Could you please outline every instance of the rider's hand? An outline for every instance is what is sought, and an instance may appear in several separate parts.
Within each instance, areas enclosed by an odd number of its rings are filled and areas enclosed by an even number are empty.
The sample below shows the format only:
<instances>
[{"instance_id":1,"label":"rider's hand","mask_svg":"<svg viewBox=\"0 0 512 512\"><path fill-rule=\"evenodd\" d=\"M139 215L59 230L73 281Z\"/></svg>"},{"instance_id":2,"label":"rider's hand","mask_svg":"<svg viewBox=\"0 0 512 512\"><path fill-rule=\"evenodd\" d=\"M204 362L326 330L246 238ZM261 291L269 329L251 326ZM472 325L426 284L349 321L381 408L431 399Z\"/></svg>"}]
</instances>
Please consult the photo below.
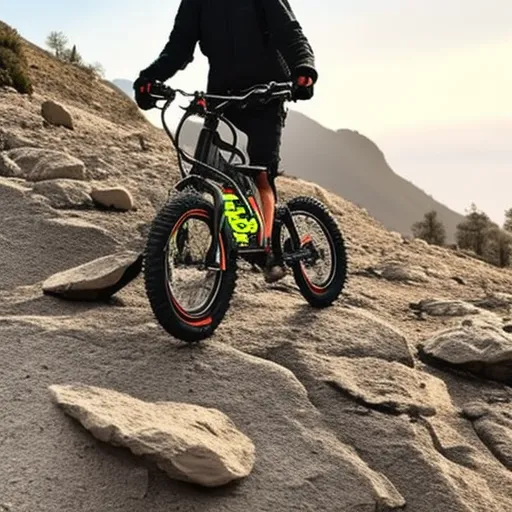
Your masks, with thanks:
<instances>
[{"instance_id":1,"label":"rider's hand","mask_svg":"<svg viewBox=\"0 0 512 512\"><path fill-rule=\"evenodd\" d=\"M156 99L152 97L149 93L154 81L141 75L137 79L134 83L135 97L136 102L139 108L143 110L150 110L156 106Z\"/></svg>"},{"instance_id":2,"label":"rider's hand","mask_svg":"<svg viewBox=\"0 0 512 512\"><path fill-rule=\"evenodd\" d=\"M312 69L308 68L297 69L296 75L295 82L294 80L293 99L294 101L301 100L308 100L312 98L314 94L314 85L316 81L317 77L316 71Z\"/></svg>"}]
</instances>

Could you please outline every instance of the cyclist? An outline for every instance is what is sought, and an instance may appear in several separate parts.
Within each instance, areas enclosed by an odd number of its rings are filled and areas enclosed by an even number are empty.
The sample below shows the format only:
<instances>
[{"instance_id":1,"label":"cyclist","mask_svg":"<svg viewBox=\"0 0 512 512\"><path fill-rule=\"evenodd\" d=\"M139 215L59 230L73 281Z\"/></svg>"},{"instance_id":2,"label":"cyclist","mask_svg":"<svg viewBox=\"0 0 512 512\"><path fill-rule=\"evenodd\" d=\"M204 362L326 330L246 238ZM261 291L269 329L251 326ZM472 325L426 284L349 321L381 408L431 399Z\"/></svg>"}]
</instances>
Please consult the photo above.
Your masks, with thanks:
<instances>
[{"instance_id":1,"label":"cyclist","mask_svg":"<svg viewBox=\"0 0 512 512\"><path fill-rule=\"evenodd\" d=\"M313 98L314 86L318 78L313 51L287 0L181 0L168 41L158 58L148 67L141 72L134 84L136 102L141 109L148 110L155 107L155 99L150 96L151 86L154 81L166 81L193 61L193 56L197 42L209 62L207 92L214 94L234 94L254 85L271 81L293 81L293 100L307 100ZM275 179L277 175L280 158L281 133L286 115L281 100L240 109L234 106L227 110L225 115L236 127L248 136L247 152L252 165L263 166L268 170L255 178L262 205L266 236L270 235L273 222L276 198ZM271 283L285 276L285 265L269 256L263 265L266 280Z\"/></svg>"}]
</instances>

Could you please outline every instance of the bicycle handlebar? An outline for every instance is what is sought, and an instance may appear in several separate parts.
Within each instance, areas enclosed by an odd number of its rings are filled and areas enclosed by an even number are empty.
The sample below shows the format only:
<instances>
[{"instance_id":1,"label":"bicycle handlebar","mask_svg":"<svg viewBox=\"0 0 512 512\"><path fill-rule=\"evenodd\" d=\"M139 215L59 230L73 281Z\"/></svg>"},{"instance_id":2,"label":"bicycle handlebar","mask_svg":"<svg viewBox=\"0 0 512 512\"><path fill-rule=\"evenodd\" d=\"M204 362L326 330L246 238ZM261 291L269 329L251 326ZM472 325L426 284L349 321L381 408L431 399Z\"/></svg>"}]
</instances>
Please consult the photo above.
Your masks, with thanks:
<instances>
[{"instance_id":1,"label":"bicycle handlebar","mask_svg":"<svg viewBox=\"0 0 512 512\"><path fill-rule=\"evenodd\" d=\"M192 97L198 100L202 99L209 100L218 100L226 103L239 102L243 102L254 96L266 97L270 99L282 98L286 100L291 99L292 91L292 82L272 82L265 84L259 84L252 87L241 92L246 94L232 95L222 95L206 93L197 91L193 93L189 93L180 89L174 89L160 82L154 82L150 91L150 95L159 99L164 99L170 102L174 101L177 93L185 97Z\"/></svg>"}]
</instances>

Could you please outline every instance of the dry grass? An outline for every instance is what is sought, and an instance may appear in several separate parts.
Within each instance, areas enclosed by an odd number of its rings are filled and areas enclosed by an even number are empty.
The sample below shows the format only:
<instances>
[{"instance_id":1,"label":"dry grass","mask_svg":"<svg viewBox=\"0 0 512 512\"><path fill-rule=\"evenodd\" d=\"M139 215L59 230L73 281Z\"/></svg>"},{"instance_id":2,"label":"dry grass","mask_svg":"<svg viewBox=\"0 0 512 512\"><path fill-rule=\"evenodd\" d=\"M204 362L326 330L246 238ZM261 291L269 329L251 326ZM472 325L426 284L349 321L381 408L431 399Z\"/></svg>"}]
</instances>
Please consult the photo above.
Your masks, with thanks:
<instances>
[{"instance_id":1,"label":"dry grass","mask_svg":"<svg viewBox=\"0 0 512 512\"><path fill-rule=\"evenodd\" d=\"M29 67L29 74L34 86L35 91L49 98L69 104L118 124L131 126L146 123L145 119L133 101L117 92L109 82L100 78L90 70L67 63L58 60L48 52L24 40L24 48Z\"/></svg>"}]
</instances>

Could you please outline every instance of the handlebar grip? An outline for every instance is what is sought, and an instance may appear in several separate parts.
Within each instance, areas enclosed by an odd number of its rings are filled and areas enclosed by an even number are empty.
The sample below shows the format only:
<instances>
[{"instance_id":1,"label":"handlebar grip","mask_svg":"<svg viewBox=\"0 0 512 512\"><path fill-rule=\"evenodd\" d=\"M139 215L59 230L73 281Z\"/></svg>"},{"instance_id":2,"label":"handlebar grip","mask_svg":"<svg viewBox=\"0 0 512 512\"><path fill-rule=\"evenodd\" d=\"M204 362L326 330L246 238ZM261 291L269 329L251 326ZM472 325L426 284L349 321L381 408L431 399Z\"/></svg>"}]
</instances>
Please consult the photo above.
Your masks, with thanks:
<instances>
[{"instance_id":1,"label":"handlebar grip","mask_svg":"<svg viewBox=\"0 0 512 512\"><path fill-rule=\"evenodd\" d=\"M160 82L154 82L151 86L149 93L150 95L170 100L174 100L176 93L173 89Z\"/></svg>"}]
</instances>

